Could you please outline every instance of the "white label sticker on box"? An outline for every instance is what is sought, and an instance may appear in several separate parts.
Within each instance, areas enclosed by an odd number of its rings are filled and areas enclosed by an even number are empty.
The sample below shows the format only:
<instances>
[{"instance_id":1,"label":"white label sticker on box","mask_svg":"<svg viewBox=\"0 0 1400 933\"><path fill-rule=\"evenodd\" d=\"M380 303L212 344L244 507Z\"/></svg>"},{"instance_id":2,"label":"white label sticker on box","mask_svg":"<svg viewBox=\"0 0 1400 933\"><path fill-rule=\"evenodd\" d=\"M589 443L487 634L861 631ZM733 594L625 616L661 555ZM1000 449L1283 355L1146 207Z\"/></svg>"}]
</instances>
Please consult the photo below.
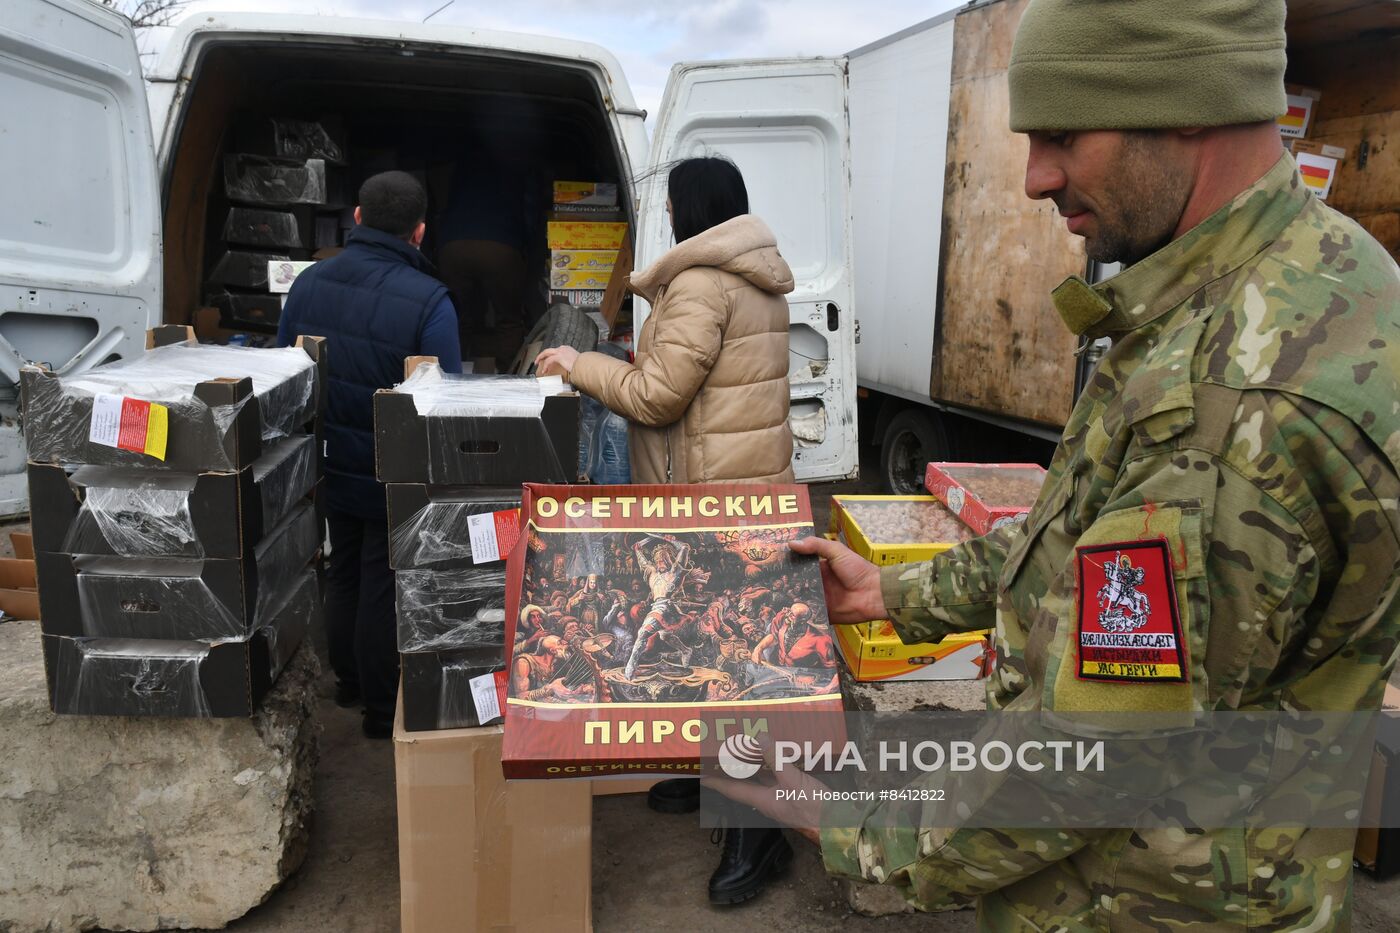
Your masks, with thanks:
<instances>
[{"instance_id":1,"label":"white label sticker on box","mask_svg":"<svg viewBox=\"0 0 1400 933\"><path fill-rule=\"evenodd\" d=\"M470 679L469 684L479 723L485 724L501 716L498 700L494 673L487 673Z\"/></svg>"},{"instance_id":2,"label":"white label sticker on box","mask_svg":"<svg viewBox=\"0 0 1400 933\"><path fill-rule=\"evenodd\" d=\"M468 516L468 529L473 562L478 564L496 561L501 558L493 514L487 513Z\"/></svg>"},{"instance_id":3,"label":"white label sticker on box","mask_svg":"<svg viewBox=\"0 0 1400 933\"><path fill-rule=\"evenodd\" d=\"M88 440L95 444L137 452L161 460L165 460L168 435L168 408L160 404L113 394L98 394L93 396Z\"/></svg>"},{"instance_id":4,"label":"white label sticker on box","mask_svg":"<svg viewBox=\"0 0 1400 933\"><path fill-rule=\"evenodd\" d=\"M473 562L477 564L493 562L507 558L518 539L518 511L513 509L468 516L467 523Z\"/></svg>"},{"instance_id":5,"label":"white label sticker on box","mask_svg":"<svg viewBox=\"0 0 1400 933\"><path fill-rule=\"evenodd\" d=\"M116 448L119 434L122 403L122 397L118 395L102 394L93 397L89 442Z\"/></svg>"}]
</instances>

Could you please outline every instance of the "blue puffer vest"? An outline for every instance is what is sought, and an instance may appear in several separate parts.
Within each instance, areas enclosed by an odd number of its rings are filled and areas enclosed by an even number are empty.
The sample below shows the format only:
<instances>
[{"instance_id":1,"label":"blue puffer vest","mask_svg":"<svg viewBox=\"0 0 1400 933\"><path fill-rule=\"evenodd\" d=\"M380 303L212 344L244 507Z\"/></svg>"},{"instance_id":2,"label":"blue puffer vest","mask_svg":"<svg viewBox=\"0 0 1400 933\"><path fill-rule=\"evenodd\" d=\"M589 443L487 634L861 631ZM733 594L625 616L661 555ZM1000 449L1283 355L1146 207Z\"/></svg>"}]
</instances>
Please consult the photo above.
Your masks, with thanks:
<instances>
[{"instance_id":1,"label":"blue puffer vest","mask_svg":"<svg viewBox=\"0 0 1400 933\"><path fill-rule=\"evenodd\" d=\"M432 275L432 264L413 246L387 233L360 225L351 230L344 252L315 264L297 277L283 312L290 341L301 335L320 335L328 340L329 368L325 428L327 440L324 489L329 509L374 520L385 515L384 487L375 480L373 393L403 381L403 359L420 352L422 330L430 313L448 293L446 286Z\"/></svg>"}]
</instances>

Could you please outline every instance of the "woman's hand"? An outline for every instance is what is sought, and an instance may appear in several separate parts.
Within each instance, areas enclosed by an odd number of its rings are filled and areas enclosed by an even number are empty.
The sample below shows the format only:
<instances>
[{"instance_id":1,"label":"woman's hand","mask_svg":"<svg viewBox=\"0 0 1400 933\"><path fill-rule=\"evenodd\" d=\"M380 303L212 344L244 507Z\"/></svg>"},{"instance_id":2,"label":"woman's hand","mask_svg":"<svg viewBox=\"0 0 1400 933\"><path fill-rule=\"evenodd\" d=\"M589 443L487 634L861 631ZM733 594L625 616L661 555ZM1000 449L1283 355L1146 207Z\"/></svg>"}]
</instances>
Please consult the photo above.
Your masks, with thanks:
<instances>
[{"instance_id":1,"label":"woman's hand","mask_svg":"<svg viewBox=\"0 0 1400 933\"><path fill-rule=\"evenodd\" d=\"M536 358L535 363L537 375L560 375L567 380L570 376L580 354L578 350L568 346L560 346L542 351Z\"/></svg>"}]
</instances>

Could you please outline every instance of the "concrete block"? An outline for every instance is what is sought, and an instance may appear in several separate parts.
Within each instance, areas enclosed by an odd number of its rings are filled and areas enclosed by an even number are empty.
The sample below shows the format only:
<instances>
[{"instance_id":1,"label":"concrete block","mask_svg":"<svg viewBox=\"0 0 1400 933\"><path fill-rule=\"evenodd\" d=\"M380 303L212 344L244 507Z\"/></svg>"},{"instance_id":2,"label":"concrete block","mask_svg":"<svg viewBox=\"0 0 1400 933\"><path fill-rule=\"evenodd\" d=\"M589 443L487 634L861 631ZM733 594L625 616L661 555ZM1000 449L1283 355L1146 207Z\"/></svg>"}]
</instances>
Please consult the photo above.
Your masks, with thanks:
<instances>
[{"instance_id":1,"label":"concrete block","mask_svg":"<svg viewBox=\"0 0 1400 933\"><path fill-rule=\"evenodd\" d=\"M0 931L8 933L63 933L96 929L130 931L221 928L264 901L304 859L308 837L318 731L313 687L320 670L309 644L303 644L253 718L208 720L56 716L49 711L38 624L27 622L0 623L0 876Z\"/></svg>"}]
</instances>

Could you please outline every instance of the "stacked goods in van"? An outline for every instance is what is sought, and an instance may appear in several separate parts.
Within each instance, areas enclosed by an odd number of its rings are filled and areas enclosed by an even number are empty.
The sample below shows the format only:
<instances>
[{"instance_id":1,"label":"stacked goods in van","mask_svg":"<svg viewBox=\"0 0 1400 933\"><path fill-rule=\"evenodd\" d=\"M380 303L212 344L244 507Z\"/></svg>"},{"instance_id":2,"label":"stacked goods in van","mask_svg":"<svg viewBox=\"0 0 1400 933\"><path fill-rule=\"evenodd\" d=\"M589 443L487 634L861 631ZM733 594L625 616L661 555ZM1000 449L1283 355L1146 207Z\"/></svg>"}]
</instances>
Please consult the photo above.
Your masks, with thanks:
<instances>
[{"instance_id":1,"label":"stacked goods in van","mask_svg":"<svg viewBox=\"0 0 1400 933\"><path fill-rule=\"evenodd\" d=\"M576 307L601 307L626 236L627 226L619 209L617 185L612 183L563 181L555 181L553 187L553 209L548 225L548 246L550 251L549 282L551 301L568 303Z\"/></svg>"},{"instance_id":2,"label":"stacked goods in van","mask_svg":"<svg viewBox=\"0 0 1400 933\"><path fill-rule=\"evenodd\" d=\"M320 250L341 247L343 200L334 166L345 164L345 145L323 122L276 117L247 118L240 121L233 135L233 150L223 156L224 194L229 205L219 235L221 243L206 275L206 303L218 309L223 328L269 334L276 332L281 309L292 280Z\"/></svg>"},{"instance_id":3,"label":"stacked goods in van","mask_svg":"<svg viewBox=\"0 0 1400 933\"><path fill-rule=\"evenodd\" d=\"M907 563L931 559L973 536L971 532L947 507L933 496L840 495L832 498L830 535L872 562L883 565ZM953 635L935 643L905 644L895 633L889 620L835 627L838 647L853 678L858 681L979 679L990 671L991 648L984 632Z\"/></svg>"},{"instance_id":4,"label":"stacked goods in van","mask_svg":"<svg viewBox=\"0 0 1400 933\"><path fill-rule=\"evenodd\" d=\"M406 731L423 731L475 727L498 722L502 708L498 692L505 670L505 559L517 540L522 483L540 477L577 477L578 395L566 394L560 379L513 376L453 376L444 374L432 358L410 358L405 367L405 383L375 395L376 472L387 488L390 564L395 573L398 644L401 661L401 714Z\"/></svg>"},{"instance_id":5,"label":"stacked goods in van","mask_svg":"<svg viewBox=\"0 0 1400 933\"><path fill-rule=\"evenodd\" d=\"M295 348L273 349L204 346L188 341L189 328L163 327L151 332L149 353L63 377L31 365L22 371L32 521L48 687L54 712L87 715L230 717L251 715L321 613L316 560L322 541L322 519L315 494L321 473L320 413L324 389L324 342L303 337Z\"/></svg>"}]
</instances>

